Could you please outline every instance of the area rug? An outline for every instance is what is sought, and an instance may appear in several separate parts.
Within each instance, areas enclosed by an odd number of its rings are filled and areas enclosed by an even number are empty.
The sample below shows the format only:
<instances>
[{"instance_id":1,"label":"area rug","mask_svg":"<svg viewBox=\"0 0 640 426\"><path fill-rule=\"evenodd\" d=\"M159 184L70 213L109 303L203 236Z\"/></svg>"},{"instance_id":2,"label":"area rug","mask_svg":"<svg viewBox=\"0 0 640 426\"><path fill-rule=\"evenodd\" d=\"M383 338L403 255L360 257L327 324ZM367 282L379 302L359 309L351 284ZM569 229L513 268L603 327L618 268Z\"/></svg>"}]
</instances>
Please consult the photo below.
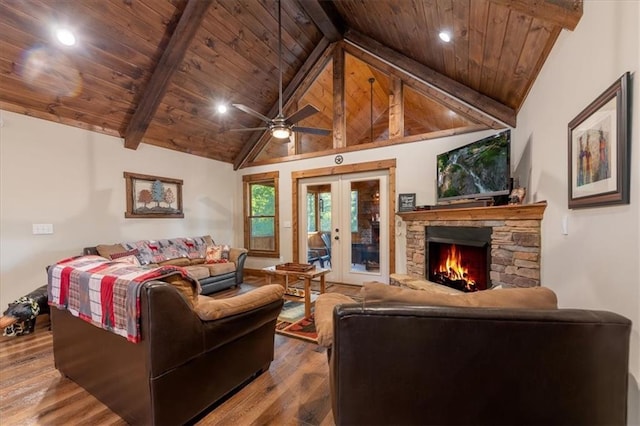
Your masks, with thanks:
<instances>
[{"instance_id":1,"label":"area rug","mask_svg":"<svg viewBox=\"0 0 640 426\"><path fill-rule=\"evenodd\" d=\"M300 339L314 343L318 343L313 313L312 312L311 318L303 318L291 323L283 321L279 321L276 326L276 333L286 336Z\"/></svg>"},{"instance_id":2,"label":"area rug","mask_svg":"<svg viewBox=\"0 0 640 426\"><path fill-rule=\"evenodd\" d=\"M293 323L303 318L304 316L304 301L292 300L285 300L284 305L278 317L278 322L284 322ZM314 303L318 296L318 293L312 292L311 297L311 302Z\"/></svg>"},{"instance_id":3,"label":"area rug","mask_svg":"<svg viewBox=\"0 0 640 426\"><path fill-rule=\"evenodd\" d=\"M276 333L289 337L297 338L312 342L317 343L317 335L313 318L313 311L314 307L312 304L312 317L308 319L304 317L304 301L300 300L286 300L276 323ZM315 292L312 292L310 301L315 302L319 294Z\"/></svg>"}]
</instances>

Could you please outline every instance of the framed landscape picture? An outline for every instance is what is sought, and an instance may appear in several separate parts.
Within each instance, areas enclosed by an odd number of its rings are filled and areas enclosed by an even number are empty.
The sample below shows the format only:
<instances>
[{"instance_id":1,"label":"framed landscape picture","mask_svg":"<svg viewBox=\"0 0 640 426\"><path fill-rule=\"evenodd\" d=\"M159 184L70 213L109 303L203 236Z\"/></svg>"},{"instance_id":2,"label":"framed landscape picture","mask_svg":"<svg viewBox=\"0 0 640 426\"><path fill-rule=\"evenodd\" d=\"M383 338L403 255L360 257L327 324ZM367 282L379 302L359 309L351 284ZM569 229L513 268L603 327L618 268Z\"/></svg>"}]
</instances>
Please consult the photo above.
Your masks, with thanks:
<instances>
[{"instance_id":1,"label":"framed landscape picture","mask_svg":"<svg viewBox=\"0 0 640 426\"><path fill-rule=\"evenodd\" d=\"M146 175L124 172L124 177L126 181L126 205L125 218L184 218L182 202L182 180L169 178Z\"/></svg>"},{"instance_id":2,"label":"framed landscape picture","mask_svg":"<svg viewBox=\"0 0 640 426\"><path fill-rule=\"evenodd\" d=\"M572 209L629 203L630 170L629 129L629 94L630 74L627 72L588 106L568 124L568 168L569 182L568 207Z\"/></svg>"}]
</instances>

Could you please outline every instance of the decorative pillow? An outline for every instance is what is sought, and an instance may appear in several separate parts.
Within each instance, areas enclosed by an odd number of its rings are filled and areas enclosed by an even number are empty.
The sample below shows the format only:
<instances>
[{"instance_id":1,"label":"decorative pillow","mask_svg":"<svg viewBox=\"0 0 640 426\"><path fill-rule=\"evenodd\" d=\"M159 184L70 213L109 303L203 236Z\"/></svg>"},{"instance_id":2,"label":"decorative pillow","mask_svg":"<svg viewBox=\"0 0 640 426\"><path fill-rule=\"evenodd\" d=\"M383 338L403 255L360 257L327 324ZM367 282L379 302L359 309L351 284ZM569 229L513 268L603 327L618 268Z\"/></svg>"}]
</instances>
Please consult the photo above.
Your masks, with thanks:
<instances>
[{"instance_id":1,"label":"decorative pillow","mask_svg":"<svg viewBox=\"0 0 640 426\"><path fill-rule=\"evenodd\" d=\"M318 345L326 347L330 347L333 342L333 314L334 310L337 305L358 303L355 300L345 295L338 293L326 293L319 295L315 303L315 310L314 314L315 322L318 338Z\"/></svg>"},{"instance_id":2,"label":"decorative pillow","mask_svg":"<svg viewBox=\"0 0 640 426\"><path fill-rule=\"evenodd\" d=\"M231 250L230 246L225 244L226 245L222 245L222 249L221 258L228 261L230 257L230 250Z\"/></svg>"},{"instance_id":3,"label":"decorative pillow","mask_svg":"<svg viewBox=\"0 0 640 426\"><path fill-rule=\"evenodd\" d=\"M112 254L117 253L122 253L128 251L123 245L119 244L113 244L111 245L100 245L96 246L96 250L100 256L104 257L108 259L112 259Z\"/></svg>"},{"instance_id":4,"label":"decorative pillow","mask_svg":"<svg viewBox=\"0 0 640 426\"><path fill-rule=\"evenodd\" d=\"M206 263L219 263L222 259L222 246L218 246L215 245L207 247L205 258L206 259Z\"/></svg>"},{"instance_id":5,"label":"decorative pillow","mask_svg":"<svg viewBox=\"0 0 640 426\"><path fill-rule=\"evenodd\" d=\"M429 291L415 290L375 283L368 283L363 286L361 293L364 298L365 302L396 302L432 306L474 307L511 308L542 309L557 309L557 297L553 291L545 287L513 288L507 288L488 291L479 291L470 293L452 294L438 293Z\"/></svg>"},{"instance_id":6,"label":"decorative pillow","mask_svg":"<svg viewBox=\"0 0 640 426\"><path fill-rule=\"evenodd\" d=\"M133 250L125 251L111 254L110 257L111 260L115 260L121 258L131 256L137 256L139 252L138 252L137 248Z\"/></svg>"},{"instance_id":7,"label":"decorative pillow","mask_svg":"<svg viewBox=\"0 0 640 426\"><path fill-rule=\"evenodd\" d=\"M251 291L236 296L223 299L214 299L210 297L199 295L195 311L202 321L213 320L249 311L258 307L266 305L282 298L284 294L284 287L278 284L272 284L259 287Z\"/></svg>"}]
</instances>

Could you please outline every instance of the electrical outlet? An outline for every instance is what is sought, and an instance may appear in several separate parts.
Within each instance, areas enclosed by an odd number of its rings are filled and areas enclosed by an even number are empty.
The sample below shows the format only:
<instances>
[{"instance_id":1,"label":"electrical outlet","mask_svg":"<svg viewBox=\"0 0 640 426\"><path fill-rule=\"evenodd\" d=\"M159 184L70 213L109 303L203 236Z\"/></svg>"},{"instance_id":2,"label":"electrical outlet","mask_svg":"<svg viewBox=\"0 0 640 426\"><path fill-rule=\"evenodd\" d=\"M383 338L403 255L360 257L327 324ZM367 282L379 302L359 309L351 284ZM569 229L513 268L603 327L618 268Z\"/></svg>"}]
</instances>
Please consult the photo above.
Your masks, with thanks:
<instances>
[{"instance_id":1,"label":"electrical outlet","mask_svg":"<svg viewBox=\"0 0 640 426\"><path fill-rule=\"evenodd\" d=\"M53 234L53 224L32 224L32 232L34 235Z\"/></svg>"}]
</instances>

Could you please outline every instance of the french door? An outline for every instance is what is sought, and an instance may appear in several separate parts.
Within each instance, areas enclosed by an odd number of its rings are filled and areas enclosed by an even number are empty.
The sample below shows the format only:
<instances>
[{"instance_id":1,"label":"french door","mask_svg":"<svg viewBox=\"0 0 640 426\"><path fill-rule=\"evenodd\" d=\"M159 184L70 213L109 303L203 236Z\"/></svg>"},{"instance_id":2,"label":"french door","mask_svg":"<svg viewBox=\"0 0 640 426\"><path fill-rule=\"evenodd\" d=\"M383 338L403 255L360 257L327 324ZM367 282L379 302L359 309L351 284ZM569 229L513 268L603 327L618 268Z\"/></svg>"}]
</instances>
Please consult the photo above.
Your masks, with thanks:
<instances>
[{"instance_id":1,"label":"french door","mask_svg":"<svg viewBox=\"0 0 640 426\"><path fill-rule=\"evenodd\" d=\"M330 267L331 271L327 276L328 281L359 285L367 281L376 281L387 282L389 273L388 224L388 170L325 176L299 180L299 197L300 224L299 247L300 259L321 266Z\"/></svg>"}]
</instances>

